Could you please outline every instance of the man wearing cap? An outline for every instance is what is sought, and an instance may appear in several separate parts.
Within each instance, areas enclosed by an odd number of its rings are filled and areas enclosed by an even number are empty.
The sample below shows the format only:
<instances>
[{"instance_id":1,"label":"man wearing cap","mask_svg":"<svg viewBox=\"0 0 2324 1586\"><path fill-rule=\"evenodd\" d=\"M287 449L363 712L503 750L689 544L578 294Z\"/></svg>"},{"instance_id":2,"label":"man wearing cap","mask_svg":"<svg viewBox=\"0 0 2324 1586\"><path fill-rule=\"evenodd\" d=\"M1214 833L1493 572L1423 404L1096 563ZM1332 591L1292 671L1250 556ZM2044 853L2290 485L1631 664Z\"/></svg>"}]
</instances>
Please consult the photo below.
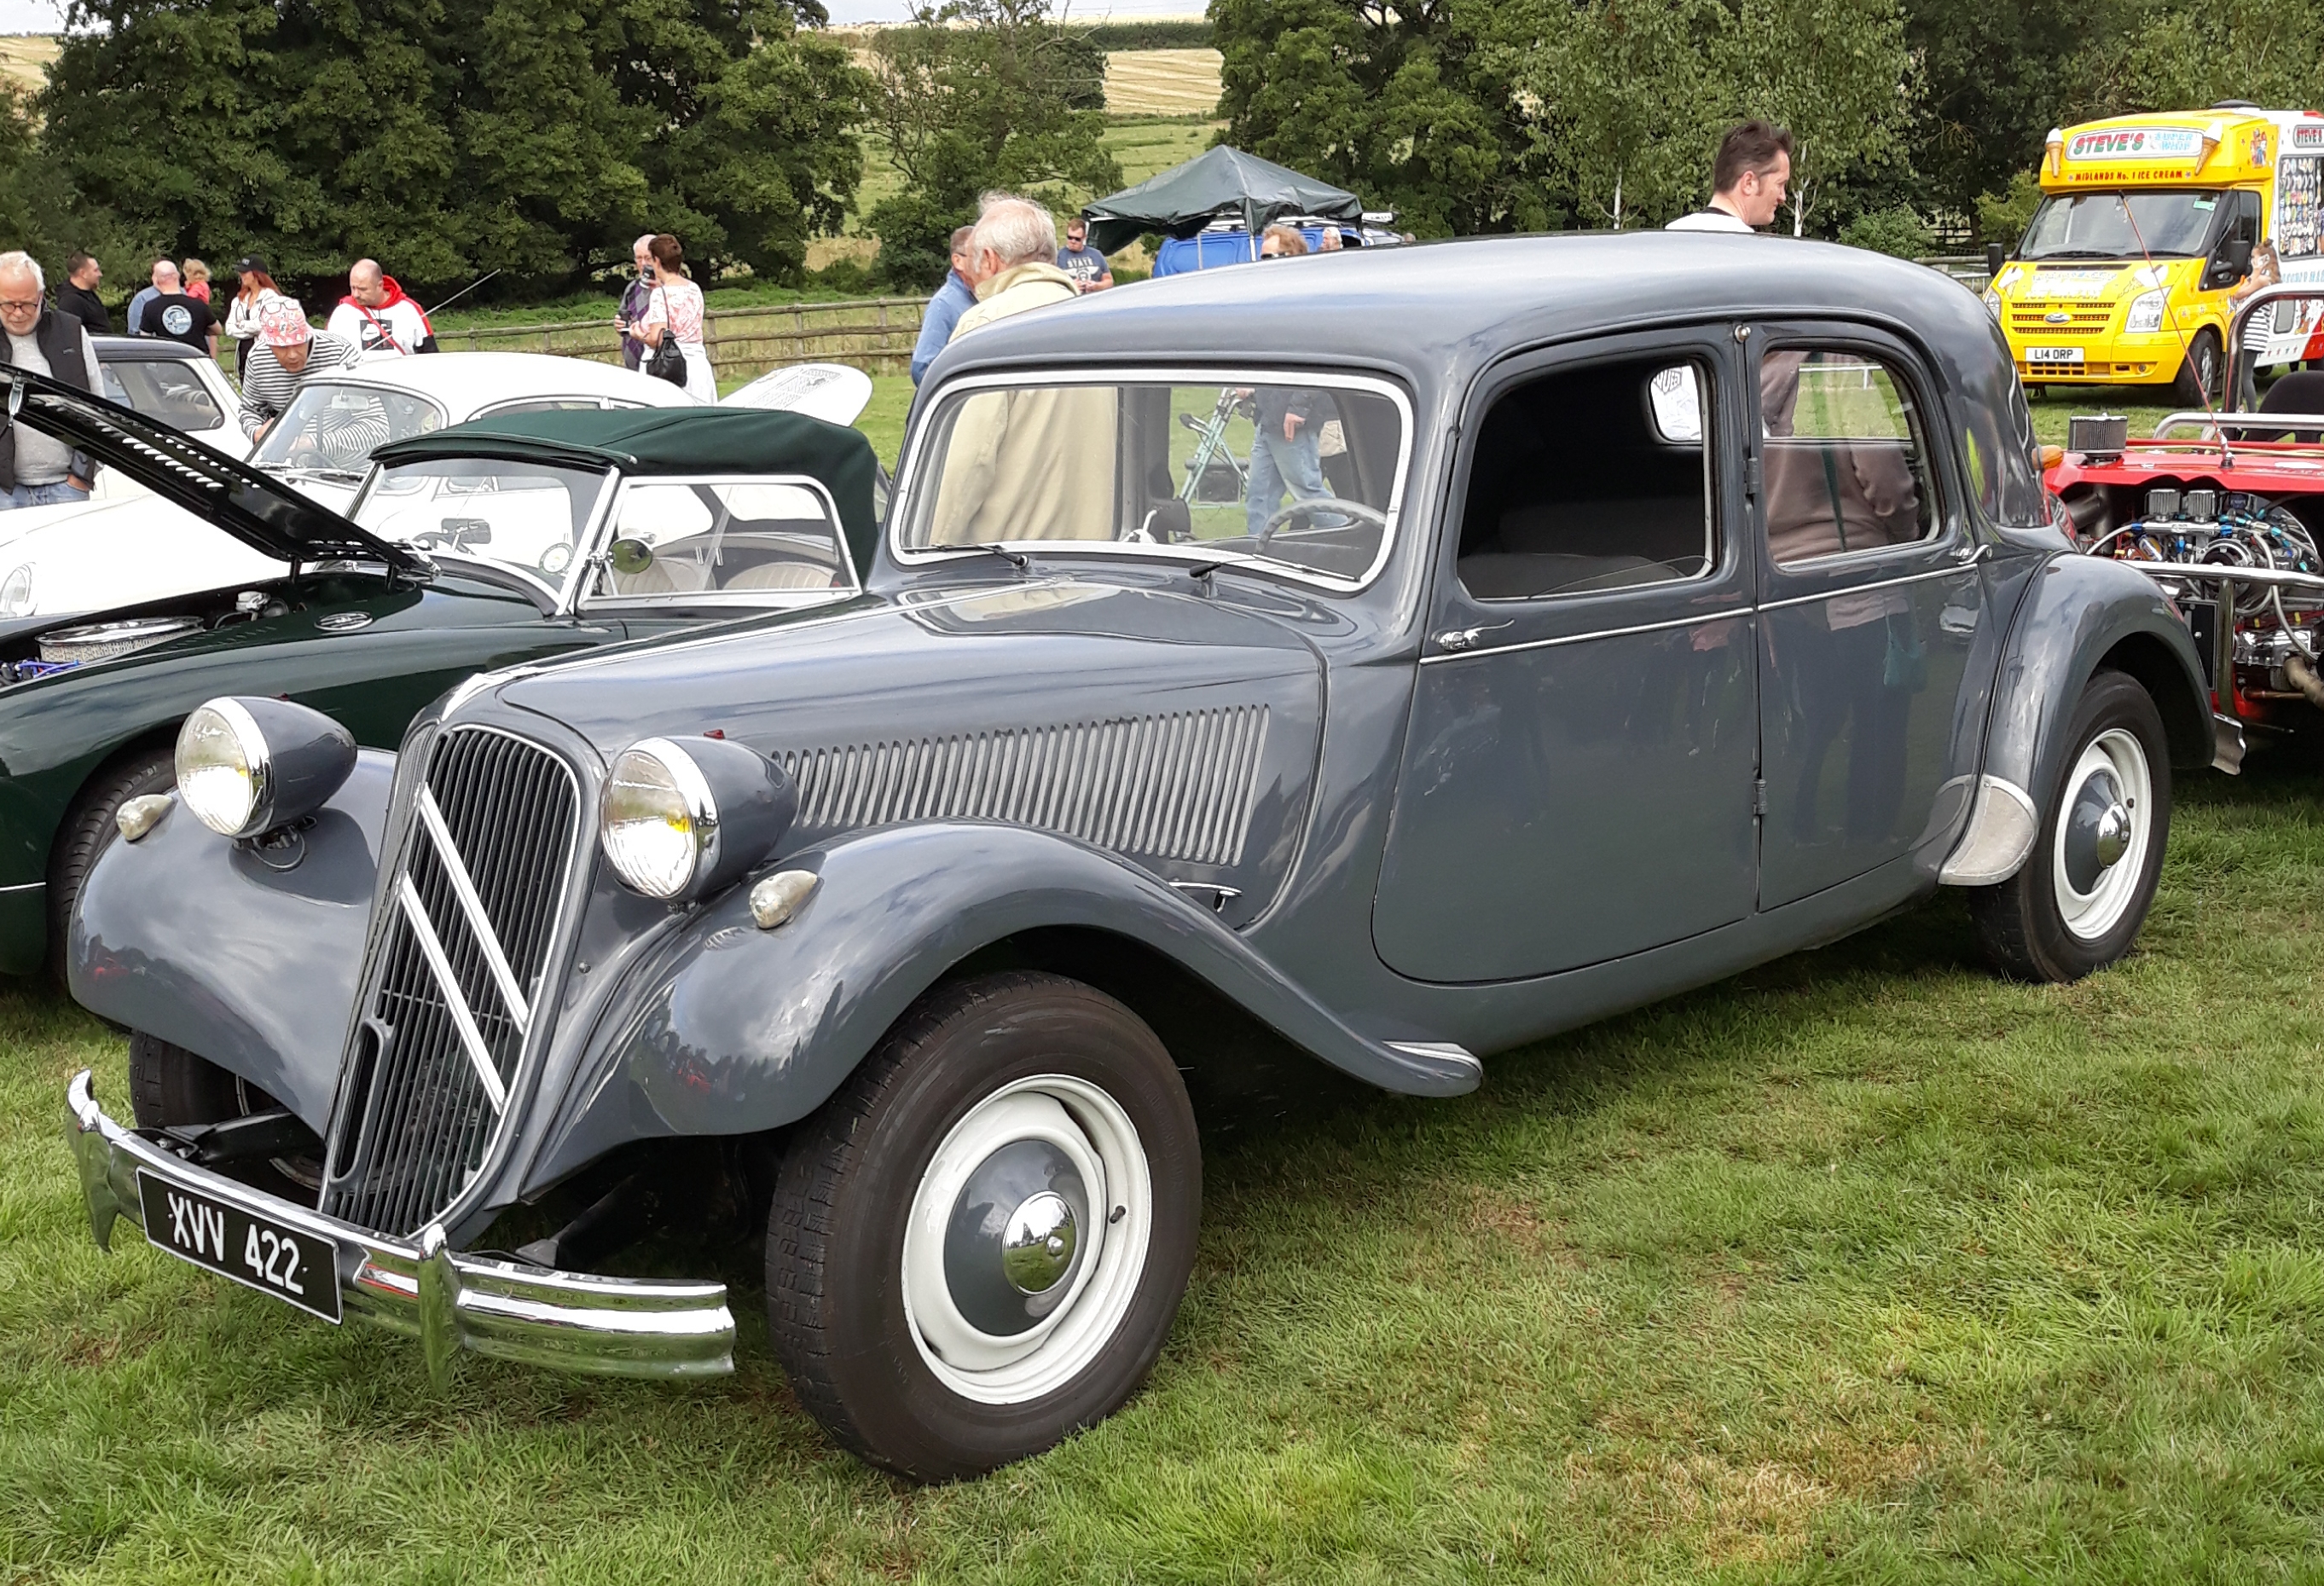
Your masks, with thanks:
<instances>
[{"instance_id":1,"label":"man wearing cap","mask_svg":"<svg viewBox=\"0 0 2324 1586\"><path fill-rule=\"evenodd\" d=\"M307 379L353 361L357 349L342 337L312 330L298 300L278 294L262 300L258 316L258 343L251 355L243 382L239 421L245 434L258 440L288 407Z\"/></svg>"},{"instance_id":2,"label":"man wearing cap","mask_svg":"<svg viewBox=\"0 0 2324 1586\"><path fill-rule=\"evenodd\" d=\"M23 252L0 253L0 329L5 329L5 362L86 392L93 389L98 363L88 331L80 320L50 309L44 301L42 267ZM0 509L69 503L88 500L95 471L91 459L64 443L21 423L0 425Z\"/></svg>"}]
</instances>

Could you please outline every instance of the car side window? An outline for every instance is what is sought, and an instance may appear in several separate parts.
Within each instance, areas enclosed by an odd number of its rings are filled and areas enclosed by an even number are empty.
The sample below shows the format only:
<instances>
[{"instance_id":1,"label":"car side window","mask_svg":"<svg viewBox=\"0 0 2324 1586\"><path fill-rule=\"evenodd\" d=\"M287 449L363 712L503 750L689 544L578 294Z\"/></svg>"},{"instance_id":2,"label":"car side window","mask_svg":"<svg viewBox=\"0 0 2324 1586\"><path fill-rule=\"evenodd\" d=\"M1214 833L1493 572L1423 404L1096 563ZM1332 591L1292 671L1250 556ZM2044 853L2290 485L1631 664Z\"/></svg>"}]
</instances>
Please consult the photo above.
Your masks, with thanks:
<instances>
[{"instance_id":1,"label":"car side window","mask_svg":"<svg viewBox=\"0 0 2324 1586\"><path fill-rule=\"evenodd\" d=\"M770 479L631 479L624 485L613 513L613 550L596 572L589 594L599 600L688 599L728 595L746 601L784 592L822 593L853 587L844 541L828 496L805 482Z\"/></svg>"},{"instance_id":2,"label":"car side window","mask_svg":"<svg viewBox=\"0 0 2324 1586\"><path fill-rule=\"evenodd\" d=\"M102 362L101 369L106 396L147 418L182 431L201 431L222 427L226 420L216 399L190 366L183 360L131 359Z\"/></svg>"},{"instance_id":3,"label":"car side window","mask_svg":"<svg viewBox=\"0 0 2324 1586\"><path fill-rule=\"evenodd\" d=\"M1517 385L1497 396L1478 431L1463 508L1456 570L1464 590L1479 601L1535 599L1702 577L1717 567L1719 554L1709 447L1711 373L1708 364L1665 352L1557 370Z\"/></svg>"},{"instance_id":4,"label":"car side window","mask_svg":"<svg viewBox=\"0 0 2324 1586\"><path fill-rule=\"evenodd\" d=\"M1929 475L1925 429L1909 383L1886 360L1858 349L1831 346L1772 347L1760 363L1760 390L1765 507L1770 553L1778 567L1932 539L1939 524Z\"/></svg>"},{"instance_id":5,"label":"car side window","mask_svg":"<svg viewBox=\"0 0 2324 1586\"><path fill-rule=\"evenodd\" d=\"M483 410L475 417L495 417L555 411L600 411L608 405L595 397L570 396L518 400Z\"/></svg>"}]
</instances>

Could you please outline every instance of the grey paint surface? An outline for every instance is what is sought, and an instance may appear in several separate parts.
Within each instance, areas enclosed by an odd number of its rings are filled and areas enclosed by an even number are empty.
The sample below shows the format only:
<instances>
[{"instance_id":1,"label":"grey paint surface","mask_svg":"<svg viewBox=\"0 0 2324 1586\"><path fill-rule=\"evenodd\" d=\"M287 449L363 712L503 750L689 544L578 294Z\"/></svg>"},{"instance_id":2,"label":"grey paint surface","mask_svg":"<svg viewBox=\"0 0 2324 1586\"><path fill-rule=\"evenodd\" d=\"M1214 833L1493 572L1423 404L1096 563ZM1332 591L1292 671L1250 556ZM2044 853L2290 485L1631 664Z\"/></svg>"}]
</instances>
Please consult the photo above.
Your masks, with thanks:
<instances>
[{"instance_id":1,"label":"grey paint surface","mask_svg":"<svg viewBox=\"0 0 2324 1586\"><path fill-rule=\"evenodd\" d=\"M980 945L1039 925L1113 933L1164 954L1326 1062L1393 1088L1439 1094L1474 1083L1472 1066L1398 1052L1390 1043L1452 1042L1487 1055L1846 933L1930 890L1979 770L2039 783L2058 724L2101 657L2144 645L2187 764L2210 754L2191 647L2149 584L2126 567L2061 556L2032 472L2024 406L1982 308L1933 272L1814 244L1655 236L1484 243L1269 272L1215 271L993 326L945 352L933 376L1148 357L1185 367L1194 346L1240 366L1338 364L1400 383L1417 414L1402 528L1377 579L1346 596L1231 567L1198 581L1182 566L1035 548L1022 571L988 556L905 567L883 553L864 603L534 667L457 695L452 716L530 735L573 765L592 804L608 759L636 738L717 733L814 775L845 752L859 780L904 764L878 792L803 797L801 823L766 863L817 869L824 884L796 920L771 933L749 927L739 888L677 912L627 893L592 859L575 877L577 914L540 1003L557 1011L511 1093L518 1119L462 1208L463 1229L631 1138L766 1128L807 1111L865 1055L902 1006ZM1834 316L1888 335L1925 377L1950 518L1910 601L1930 678L1902 704L1907 789L1886 825L1825 855L1781 854L1776 899L1762 891L1764 827L1751 811L1759 733L1782 750L1821 678L1765 567L1743 464L1749 437L1732 401L1716 484L1727 548L1711 577L1560 603L1471 603L1450 576L1462 436L1505 364L1642 326L1720 348L1738 320ZM198 1023L188 1000L128 996L129 977L93 973L142 955L199 993L205 1055L315 1096L335 1084L355 971L325 983L336 1011L281 1016L287 982L270 969L107 914L75 954L84 1001L174 1039ZM1259 709L1267 716L1239 853L1224 861L1086 825L1028 793L1086 729L1178 775L1204 752L1169 721ZM205 900L210 933L287 938L303 906L282 891L244 884ZM208 875L186 844L146 845L145 890L191 889ZM1117 771L1087 785L1134 807L1159 784ZM1241 895L1213 915L1167 883L1229 884ZM1434 634L1506 620L1475 651L1445 650ZM1794 592L1819 600L1858 576L1844 568ZM1742 391L1741 355L1719 355L1729 397ZM393 848L402 802L370 849ZM118 846L98 873L132 866Z\"/></svg>"}]
</instances>

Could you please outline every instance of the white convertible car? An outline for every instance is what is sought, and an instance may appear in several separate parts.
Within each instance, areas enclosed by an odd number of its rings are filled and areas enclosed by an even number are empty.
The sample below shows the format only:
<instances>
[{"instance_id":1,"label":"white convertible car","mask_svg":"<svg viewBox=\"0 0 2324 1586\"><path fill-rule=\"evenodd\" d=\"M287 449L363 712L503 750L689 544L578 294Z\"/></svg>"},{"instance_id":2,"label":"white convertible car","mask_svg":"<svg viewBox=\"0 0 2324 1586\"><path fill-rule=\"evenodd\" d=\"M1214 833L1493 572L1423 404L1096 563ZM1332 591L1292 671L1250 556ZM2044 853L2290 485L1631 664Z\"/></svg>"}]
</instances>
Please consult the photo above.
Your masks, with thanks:
<instances>
[{"instance_id":1,"label":"white convertible car","mask_svg":"<svg viewBox=\"0 0 2324 1586\"><path fill-rule=\"evenodd\" d=\"M556 410L695 406L681 388L621 367L543 354L475 352L368 360L308 383L250 453L251 461L336 511L350 503L377 446L493 414ZM0 618L46 616L116 607L281 576L281 565L180 509L141 490L111 495L102 488L92 503L0 513ZM799 365L778 370L727 395L723 405L783 408L840 423L851 422L871 397L870 378L842 365ZM241 439L229 409L220 450Z\"/></svg>"}]
</instances>

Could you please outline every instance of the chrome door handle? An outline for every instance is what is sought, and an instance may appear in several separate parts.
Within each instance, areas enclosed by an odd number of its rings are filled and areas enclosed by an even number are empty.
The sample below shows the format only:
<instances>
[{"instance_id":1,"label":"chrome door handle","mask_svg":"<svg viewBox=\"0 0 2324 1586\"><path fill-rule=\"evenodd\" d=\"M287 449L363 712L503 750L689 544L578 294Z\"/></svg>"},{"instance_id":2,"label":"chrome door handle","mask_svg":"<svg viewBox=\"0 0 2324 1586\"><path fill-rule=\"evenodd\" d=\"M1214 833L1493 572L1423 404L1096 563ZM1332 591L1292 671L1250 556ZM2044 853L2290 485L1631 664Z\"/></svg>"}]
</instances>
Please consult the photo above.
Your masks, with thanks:
<instances>
[{"instance_id":1,"label":"chrome door handle","mask_svg":"<svg viewBox=\"0 0 2324 1586\"><path fill-rule=\"evenodd\" d=\"M1979 541L1958 549L1952 554L1957 562L1963 567L1978 565L1991 550L1990 543Z\"/></svg>"}]
</instances>

